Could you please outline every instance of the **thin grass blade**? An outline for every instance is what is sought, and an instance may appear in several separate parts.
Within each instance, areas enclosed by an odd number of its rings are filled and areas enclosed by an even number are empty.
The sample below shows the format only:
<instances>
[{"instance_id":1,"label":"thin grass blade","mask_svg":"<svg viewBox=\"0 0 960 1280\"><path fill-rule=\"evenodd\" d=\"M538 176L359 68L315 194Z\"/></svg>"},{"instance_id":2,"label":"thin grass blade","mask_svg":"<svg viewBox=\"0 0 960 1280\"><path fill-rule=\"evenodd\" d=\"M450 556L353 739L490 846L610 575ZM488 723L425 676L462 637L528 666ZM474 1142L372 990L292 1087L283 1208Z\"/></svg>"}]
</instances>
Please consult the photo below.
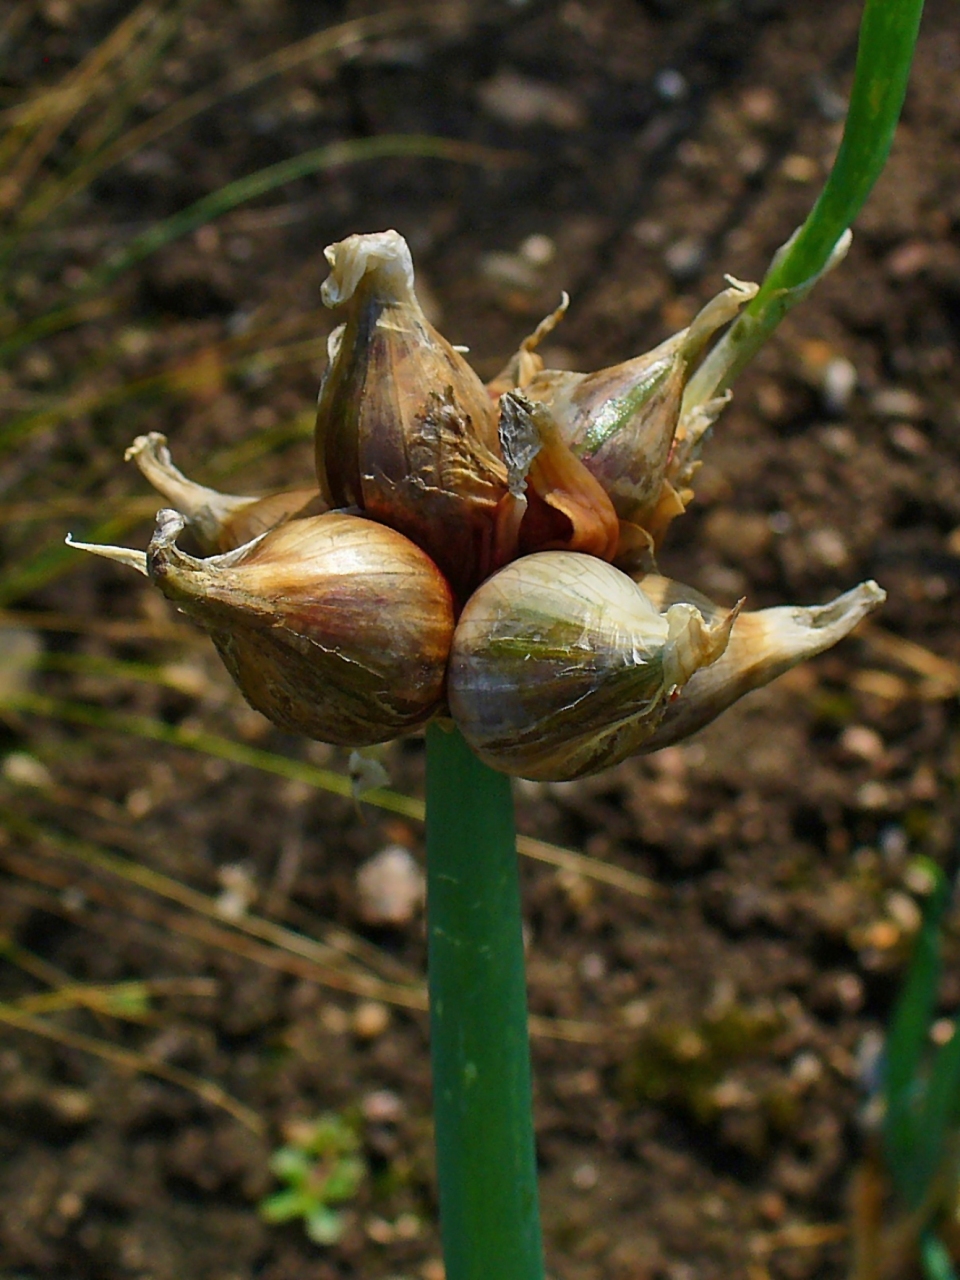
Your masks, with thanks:
<instances>
[{"instance_id":1,"label":"thin grass blade","mask_svg":"<svg viewBox=\"0 0 960 1280\"><path fill-rule=\"evenodd\" d=\"M931 874L935 876L935 886L929 898L905 983L895 1007L885 1048L884 1089L885 1103L884 1136L889 1168L899 1191L910 1204L914 1199L914 1188L909 1184L920 1135L917 1113L921 1086L920 1072L929 1040L929 1031L936 1004L941 965L940 925L948 900L948 886L942 871L931 863Z\"/></svg>"}]
</instances>

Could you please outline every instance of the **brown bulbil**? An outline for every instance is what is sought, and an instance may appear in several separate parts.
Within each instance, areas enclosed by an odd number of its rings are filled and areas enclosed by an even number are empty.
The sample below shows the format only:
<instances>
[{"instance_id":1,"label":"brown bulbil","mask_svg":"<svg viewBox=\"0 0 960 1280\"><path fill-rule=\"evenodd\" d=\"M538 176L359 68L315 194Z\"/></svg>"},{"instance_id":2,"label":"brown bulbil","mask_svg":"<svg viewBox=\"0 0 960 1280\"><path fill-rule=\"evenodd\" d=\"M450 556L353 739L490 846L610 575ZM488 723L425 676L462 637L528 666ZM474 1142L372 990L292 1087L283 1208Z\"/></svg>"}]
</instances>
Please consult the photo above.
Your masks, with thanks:
<instances>
[{"instance_id":1,"label":"brown bulbil","mask_svg":"<svg viewBox=\"0 0 960 1280\"><path fill-rule=\"evenodd\" d=\"M428 557L399 533L355 516L333 513L291 521L232 552L200 561L180 551L175 541L185 522L176 512L162 511L145 559L150 577L166 596L209 632L232 676L252 706L283 729L335 744L358 746L384 741L422 726L440 706L453 625L452 599L446 583Z\"/></svg>"},{"instance_id":2,"label":"brown bulbil","mask_svg":"<svg viewBox=\"0 0 960 1280\"><path fill-rule=\"evenodd\" d=\"M462 599L509 554L497 547L498 506L507 493L506 470L499 451L496 409L475 372L427 320L414 293L412 260L406 242L393 230L374 235L354 236L325 250L332 271L322 290L327 306L346 306L346 323L332 336L329 367L323 381L318 404L316 439L317 469L321 492L331 506L355 506L373 518L404 533L434 559Z\"/></svg>"}]
</instances>

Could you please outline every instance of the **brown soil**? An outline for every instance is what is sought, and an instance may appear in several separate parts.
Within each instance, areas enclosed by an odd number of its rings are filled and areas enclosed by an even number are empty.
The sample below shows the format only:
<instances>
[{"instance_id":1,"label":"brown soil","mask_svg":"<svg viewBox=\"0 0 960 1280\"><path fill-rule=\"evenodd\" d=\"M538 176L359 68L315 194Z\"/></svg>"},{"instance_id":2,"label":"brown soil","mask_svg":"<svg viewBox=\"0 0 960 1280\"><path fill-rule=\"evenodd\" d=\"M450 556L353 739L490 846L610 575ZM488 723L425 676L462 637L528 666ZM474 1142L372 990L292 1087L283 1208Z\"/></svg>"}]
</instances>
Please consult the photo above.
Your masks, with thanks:
<instances>
[{"instance_id":1,"label":"brown soil","mask_svg":"<svg viewBox=\"0 0 960 1280\"><path fill-rule=\"evenodd\" d=\"M744 378L708 449L693 510L671 532L663 570L725 601L816 603L872 576L890 593L876 626L740 704L690 742L576 785L517 784L520 829L649 878L657 892L645 898L532 860L523 865L532 1009L600 1042L535 1038L536 1114L549 1271L556 1280L836 1279L848 1273L845 1194L863 1142L859 1048L885 1023L917 919L915 854L951 865L957 809L960 540L960 193L960 32L954 0L929 0L911 88L891 164L861 218L850 257L791 318ZM283 319L318 311L324 246L351 232L396 227L411 240L424 293L445 331L489 377L565 288L574 300L548 361L592 369L643 350L682 325L730 274L753 280L811 205L837 143L861 5L851 0L468 2L446 27L413 27L306 66L220 104L102 179L44 251L40 288L91 261L101 246L245 173L329 140L388 132L438 133L524 153L510 166L400 160L351 165L294 183L168 249L123 284L118 315L46 342L47 370L22 358L9 389L35 387L60 362L85 360L98 378L146 374L201 346L209 358L170 396L76 417L26 448L7 472L5 501L67 492L82 472L89 516L144 487L120 456L135 433L164 429L184 469L214 477L222 450L293 421L314 401L322 359L226 370L216 345L270 308ZM310 965L248 941L246 955L224 949L225 926L76 861L21 821L120 852L208 895L220 893L223 866L241 864L260 895L255 910L318 938L343 925L376 946L380 976L404 981L424 970L423 922L377 930L360 920L355 876L360 863L391 842L423 854L418 824L223 760L47 718L12 716L2 744L41 763L7 767L0 801L19 815L1 841L0 941L28 949L0 966L0 998L9 1001L69 982L205 978L157 993L145 1025L78 1008L49 1023L214 1081L264 1120L263 1137L183 1087L6 1026L0 1046L0 1268L4 1276L74 1280L328 1280L360 1276L439 1280L425 1015L325 987ZM87 631L42 632L49 652L178 664L176 688L61 671L33 675L33 687L343 769L342 754L281 736L243 706L202 640L116 567L88 562L17 604L85 617ZM268 1228L255 1205L274 1186L266 1161L290 1120L340 1110L357 1115L370 1171L336 1246L311 1245L299 1224ZM200 0L149 89L153 111L249 59L373 6ZM52 0L27 24L5 69L7 99L70 68L131 6ZM241 492L308 482L312 453L302 430L229 482ZM421 791L422 744L409 740L387 753L394 787ZM852 361L858 385L844 404L824 396L822 371L835 359ZM12 523L6 552L22 557L34 533ZM960 970L950 970L942 1010L960 1004ZM133 622L118 640L103 622Z\"/></svg>"}]
</instances>

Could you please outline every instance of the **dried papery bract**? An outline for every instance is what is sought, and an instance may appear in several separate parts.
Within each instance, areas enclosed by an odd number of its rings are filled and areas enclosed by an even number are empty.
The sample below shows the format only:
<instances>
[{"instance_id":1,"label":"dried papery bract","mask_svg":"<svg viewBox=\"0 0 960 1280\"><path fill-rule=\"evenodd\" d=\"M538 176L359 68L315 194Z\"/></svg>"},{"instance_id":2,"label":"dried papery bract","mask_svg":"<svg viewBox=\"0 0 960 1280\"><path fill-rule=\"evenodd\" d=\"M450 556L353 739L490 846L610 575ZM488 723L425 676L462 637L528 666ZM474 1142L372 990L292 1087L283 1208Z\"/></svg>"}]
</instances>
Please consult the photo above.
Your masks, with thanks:
<instances>
[{"instance_id":1,"label":"dried papery bract","mask_svg":"<svg viewBox=\"0 0 960 1280\"><path fill-rule=\"evenodd\" d=\"M795 665L826 650L848 635L862 619L882 604L887 595L874 581L867 581L829 602L818 606L779 606L753 612L741 612L734 622L726 649L715 663L695 672L679 697L669 704L656 730L642 747L643 753L654 751L687 737L706 725L746 694L765 685ZM691 603L711 622L724 615L720 607L690 587L656 575L641 577L640 586L660 611L665 612L679 603Z\"/></svg>"},{"instance_id":2,"label":"dried papery bract","mask_svg":"<svg viewBox=\"0 0 960 1280\"><path fill-rule=\"evenodd\" d=\"M400 533L359 517L334 512L291 521L224 555L199 560L181 551L175 541L186 523L180 514L166 509L158 514L156 531L146 554L105 547L84 548L146 571L161 591L209 633L234 679L251 705L282 729L340 745L363 747L422 727L440 707L453 626L453 605L448 585L429 558Z\"/></svg>"},{"instance_id":3,"label":"dried papery bract","mask_svg":"<svg viewBox=\"0 0 960 1280\"><path fill-rule=\"evenodd\" d=\"M499 451L496 408L473 369L427 320L414 292L413 266L407 244L396 231L352 237L325 250L332 271L321 293L327 306L345 306L347 319L331 345L331 359L319 396L316 439L317 467L321 492L333 507L353 506L407 535L433 558L462 598L510 552L497 548L498 508L507 494L506 470Z\"/></svg>"},{"instance_id":4,"label":"dried papery bract","mask_svg":"<svg viewBox=\"0 0 960 1280\"><path fill-rule=\"evenodd\" d=\"M173 464L166 438L160 433L152 432L136 438L125 454L125 460L134 462L148 481L183 517L186 526L202 553L226 552L236 548L290 519L320 514L327 508L318 491L305 488L259 497L224 494L190 480Z\"/></svg>"},{"instance_id":5,"label":"dried papery bract","mask_svg":"<svg viewBox=\"0 0 960 1280\"><path fill-rule=\"evenodd\" d=\"M567 552L543 552L517 559L483 584L469 601L457 625L451 653L448 696L452 718L476 753L495 769L534 779L566 780L597 772L640 750L662 720L669 703L699 669L717 661L724 651L737 610L707 620L694 604L677 603L662 614L640 588L622 572L589 555Z\"/></svg>"},{"instance_id":6,"label":"dried papery bract","mask_svg":"<svg viewBox=\"0 0 960 1280\"><path fill-rule=\"evenodd\" d=\"M527 398L517 390L500 396L500 437L508 472L510 498L501 504L501 545L515 547L521 555L541 550L558 549L586 552L608 561L614 558L620 541L620 522L608 495L562 438L557 424L547 406Z\"/></svg>"}]
</instances>

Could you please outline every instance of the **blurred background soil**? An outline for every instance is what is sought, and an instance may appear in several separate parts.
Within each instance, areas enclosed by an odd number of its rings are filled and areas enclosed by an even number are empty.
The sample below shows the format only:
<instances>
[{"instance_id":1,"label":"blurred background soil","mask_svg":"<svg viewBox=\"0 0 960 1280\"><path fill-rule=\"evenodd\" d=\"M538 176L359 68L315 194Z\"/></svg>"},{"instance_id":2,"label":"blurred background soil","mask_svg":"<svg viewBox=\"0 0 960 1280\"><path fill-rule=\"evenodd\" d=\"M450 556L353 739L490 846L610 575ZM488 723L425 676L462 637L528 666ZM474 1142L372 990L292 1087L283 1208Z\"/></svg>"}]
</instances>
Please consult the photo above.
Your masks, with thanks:
<instances>
[{"instance_id":1,"label":"blurred background soil","mask_svg":"<svg viewBox=\"0 0 960 1280\"><path fill-rule=\"evenodd\" d=\"M957 810L960 544L960 24L953 0L929 0L905 112L890 165L859 222L849 259L794 313L744 377L709 446L692 511L673 527L661 568L728 604L816 603L873 576L890 595L883 612L841 647L756 693L691 741L577 784L517 784L520 829L631 873L615 886L584 870L523 860L539 1151L549 1272L557 1280L835 1280L848 1270L846 1187L862 1146L868 1066L919 921L917 854L953 867ZM4 685L345 772L346 754L282 736L243 704L203 638L125 570L77 558L37 578L17 573L113 517L123 541L145 546L155 501L121 454L137 433L162 430L187 473L241 493L310 483L309 418L334 317L320 309L324 246L350 233L395 227L409 239L430 315L489 378L566 289L573 304L546 351L548 364L588 370L639 353L686 323L729 274L754 280L814 201L839 139L860 11L858 0L648 0L434 4L420 10L289 0L201 0L176 11L176 33L134 103L134 124L322 27L392 11L396 24L227 97L107 172L24 244L14 295L25 323L104 252L233 179L325 143L397 132L440 135L497 149L480 162L398 158L342 165L289 183L169 246L115 285L112 310L30 346L0 376L8 412L54 403L72 370L72 410L25 439L0 472L6 575ZM61 1032L60 1042L6 1024L0 1032L0 1273L63 1280L440 1280L425 1019L416 985L424 969L418 822L205 752L39 714L2 713L0 997ZM310 1244L300 1223L267 1227L255 1206L275 1185L266 1161L298 1118L342 1111L358 1129L369 1170L334 1246ZM0 65L0 109L66 74L132 9L98 0L12 5ZM422 796L423 743L411 739L385 751L392 787ZM175 880L134 883L95 859L94 845ZM375 870L358 872L390 846L388 904L376 904ZM135 1006L118 1019L117 982L153 983ZM135 680L110 668L117 658L148 665L162 680ZM226 1091L204 1097L170 1079L172 1068ZM949 965L942 1012L960 1005L960 969ZM111 994L42 1004L71 983ZM139 1058L107 1062L77 1036ZM306 952L270 922L326 944ZM234 926L252 916L268 925L256 938Z\"/></svg>"}]
</instances>

